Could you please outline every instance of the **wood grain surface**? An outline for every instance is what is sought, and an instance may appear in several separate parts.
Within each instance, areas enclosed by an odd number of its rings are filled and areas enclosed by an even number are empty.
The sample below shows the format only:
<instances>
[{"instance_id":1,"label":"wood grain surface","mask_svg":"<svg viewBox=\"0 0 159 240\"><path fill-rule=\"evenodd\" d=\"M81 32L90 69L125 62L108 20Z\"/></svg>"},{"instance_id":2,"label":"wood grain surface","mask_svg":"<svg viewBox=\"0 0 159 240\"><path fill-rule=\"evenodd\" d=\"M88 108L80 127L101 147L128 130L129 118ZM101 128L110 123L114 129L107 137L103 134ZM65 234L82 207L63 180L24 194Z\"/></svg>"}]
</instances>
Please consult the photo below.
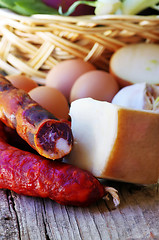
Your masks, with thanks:
<instances>
[{"instance_id":1,"label":"wood grain surface","mask_svg":"<svg viewBox=\"0 0 159 240\"><path fill-rule=\"evenodd\" d=\"M157 186L140 186L116 182L114 183L109 182L109 185L118 188L121 203L119 207L115 208L111 199L108 201L101 200L95 205L85 208L62 206L49 199L45 199L22 196L8 190L0 190L0 240L82 240L135 240L139 239L144 240L159 239L159 194Z\"/></svg>"}]
</instances>

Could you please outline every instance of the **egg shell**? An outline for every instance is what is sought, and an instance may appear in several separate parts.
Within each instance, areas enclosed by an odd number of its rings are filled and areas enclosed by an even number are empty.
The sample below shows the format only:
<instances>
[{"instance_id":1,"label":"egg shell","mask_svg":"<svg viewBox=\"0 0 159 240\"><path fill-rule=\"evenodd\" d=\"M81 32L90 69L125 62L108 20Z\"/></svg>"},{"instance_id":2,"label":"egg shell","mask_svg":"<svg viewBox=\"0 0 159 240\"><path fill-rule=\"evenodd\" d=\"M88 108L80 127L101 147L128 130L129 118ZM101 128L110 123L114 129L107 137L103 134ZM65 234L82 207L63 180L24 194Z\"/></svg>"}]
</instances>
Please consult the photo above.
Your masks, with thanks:
<instances>
[{"instance_id":1,"label":"egg shell","mask_svg":"<svg viewBox=\"0 0 159 240\"><path fill-rule=\"evenodd\" d=\"M77 99L83 98L90 97L97 100L106 101L111 102L111 101L115 95L119 90L119 86L117 82L111 74L106 72L102 70L93 70L95 71L91 71L84 74L79 77L74 84L71 90L70 97L70 102L71 102Z\"/></svg>"},{"instance_id":2,"label":"egg shell","mask_svg":"<svg viewBox=\"0 0 159 240\"><path fill-rule=\"evenodd\" d=\"M46 86L40 86L33 89L28 93L33 100L35 101L44 108L46 109L59 119L68 119L69 117L68 112L69 114L69 106L67 101L64 95L58 90L57 89Z\"/></svg>"},{"instance_id":3,"label":"egg shell","mask_svg":"<svg viewBox=\"0 0 159 240\"><path fill-rule=\"evenodd\" d=\"M48 86L56 88L63 93L65 97L69 100L70 93L72 86L78 77L87 72L96 69L92 64L81 59L73 59L69 60L66 60L59 63L48 72L46 79L46 86Z\"/></svg>"},{"instance_id":4,"label":"egg shell","mask_svg":"<svg viewBox=\"0 0 159 240\"><path fill-rule=\"evenodd\" d=\"M5 77L17 88L22 89L27 92L28 92L34 88L38 86L38 85L35 81L28 77L24 75L9 75Z\"/></svg>"}]
</instances>

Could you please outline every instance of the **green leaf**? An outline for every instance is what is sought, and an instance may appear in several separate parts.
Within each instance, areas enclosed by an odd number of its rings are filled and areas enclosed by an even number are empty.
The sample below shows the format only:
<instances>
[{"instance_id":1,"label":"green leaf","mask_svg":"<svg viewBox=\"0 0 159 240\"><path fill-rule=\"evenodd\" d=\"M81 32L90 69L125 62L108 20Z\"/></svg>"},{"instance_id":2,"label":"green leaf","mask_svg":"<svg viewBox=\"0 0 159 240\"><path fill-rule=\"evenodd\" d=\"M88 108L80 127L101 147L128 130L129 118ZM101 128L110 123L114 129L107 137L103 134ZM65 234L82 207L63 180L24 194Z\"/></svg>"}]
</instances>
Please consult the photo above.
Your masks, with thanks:
<instances>
[{"instance_id":1,"label":"green leaf","mask_svg":"<svg viewBox=\"0 0 159 240\"><path fill-rule=\"evenodd\" d=\"M20 0L22 1L17 1L16 0L15 5L12 10L20 14L25 15L42 14L58 14L57 10L53 8L49 7L42 2L40 1L34 1L34 3L30 0L31 1Z\"/></svg>"},{"instance_id":2,"label":"green leaf","mask_svg":"<svg viewBox=\"0 0 159 240\"><path fill-rule=\"evenodd\" d=\"M34 14L58 14L58 11L55 9L50 7L45 4L40 0L4 0L0 0L0 7L8 8L9 9L19 14L23 15L30 16Z\"/></svg>"},{"instance_id":3,"label":"green leaf","mask_svg":"<svg viewBox=\"0 0 159 240\"><path fill-rule=\"evenodd\" d=\"M15 0L0 0L0 7L8 8L11 9L14 5L15 4Z\"/></svg>"}]
</instances>

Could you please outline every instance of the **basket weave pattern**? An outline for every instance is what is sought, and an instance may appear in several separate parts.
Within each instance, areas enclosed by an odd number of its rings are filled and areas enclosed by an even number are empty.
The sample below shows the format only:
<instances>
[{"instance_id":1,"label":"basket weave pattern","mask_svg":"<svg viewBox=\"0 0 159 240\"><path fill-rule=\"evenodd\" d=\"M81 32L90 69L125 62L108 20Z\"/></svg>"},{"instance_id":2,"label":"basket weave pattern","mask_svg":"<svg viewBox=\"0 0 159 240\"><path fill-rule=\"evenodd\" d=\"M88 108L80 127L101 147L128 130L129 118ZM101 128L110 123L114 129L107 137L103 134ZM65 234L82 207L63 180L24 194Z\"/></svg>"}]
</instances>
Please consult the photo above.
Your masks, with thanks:
<instances>
[{"instance_id":1,"label":"basket weave pattern","mask_svg":"<svg viewBox=\"0 0 159 240\"><path fill-rule=\"evenodd\" d=\"M79 58L92 62L97 68L108 71L109 67L109 61L112 54L119 48L128 44L141 42L152 43L159 43L159 18L155 17L140 17L134 16L130 17L126 16L106 16L98 17L94 16L76 17L51 16L43 15L36 15L32 17L23 17L15 14L5 13L0 15L0 68L4 70L8 74L16 74L23 73L34 78L38 83L45 84L45 79L47 72L57 64L57 63L66 59Z\"/></svg>"}]
</instances>

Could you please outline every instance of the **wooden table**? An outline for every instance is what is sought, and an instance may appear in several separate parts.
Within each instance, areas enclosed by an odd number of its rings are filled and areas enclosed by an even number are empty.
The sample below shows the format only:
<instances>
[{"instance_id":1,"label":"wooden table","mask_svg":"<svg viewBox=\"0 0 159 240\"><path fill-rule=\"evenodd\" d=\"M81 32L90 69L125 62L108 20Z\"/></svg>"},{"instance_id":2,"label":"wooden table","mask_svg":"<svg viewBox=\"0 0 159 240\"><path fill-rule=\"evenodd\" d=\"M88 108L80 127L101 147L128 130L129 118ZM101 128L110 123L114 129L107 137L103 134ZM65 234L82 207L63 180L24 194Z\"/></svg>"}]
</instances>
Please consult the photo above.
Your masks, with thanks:
<instances>
[{"instance_id":1,"label":"wooden table","mask_svg":"<svg viewBox=\"0 0 159 240\"><path fill-rule=\"evenodd\" d=\"M85 208L62 206L49 199L45 199L22 196L8 190L0 190L0 240L82 240L120 240L144 240L159 239L159 194L157 186L153 186L143 187L130 184L120 183L113 183L109 182L109 185L114 186L118 189L121 201L121 205L115 209L111 199L108 201L101 200L95 205Z\"/></svg>"}]
</instances>

